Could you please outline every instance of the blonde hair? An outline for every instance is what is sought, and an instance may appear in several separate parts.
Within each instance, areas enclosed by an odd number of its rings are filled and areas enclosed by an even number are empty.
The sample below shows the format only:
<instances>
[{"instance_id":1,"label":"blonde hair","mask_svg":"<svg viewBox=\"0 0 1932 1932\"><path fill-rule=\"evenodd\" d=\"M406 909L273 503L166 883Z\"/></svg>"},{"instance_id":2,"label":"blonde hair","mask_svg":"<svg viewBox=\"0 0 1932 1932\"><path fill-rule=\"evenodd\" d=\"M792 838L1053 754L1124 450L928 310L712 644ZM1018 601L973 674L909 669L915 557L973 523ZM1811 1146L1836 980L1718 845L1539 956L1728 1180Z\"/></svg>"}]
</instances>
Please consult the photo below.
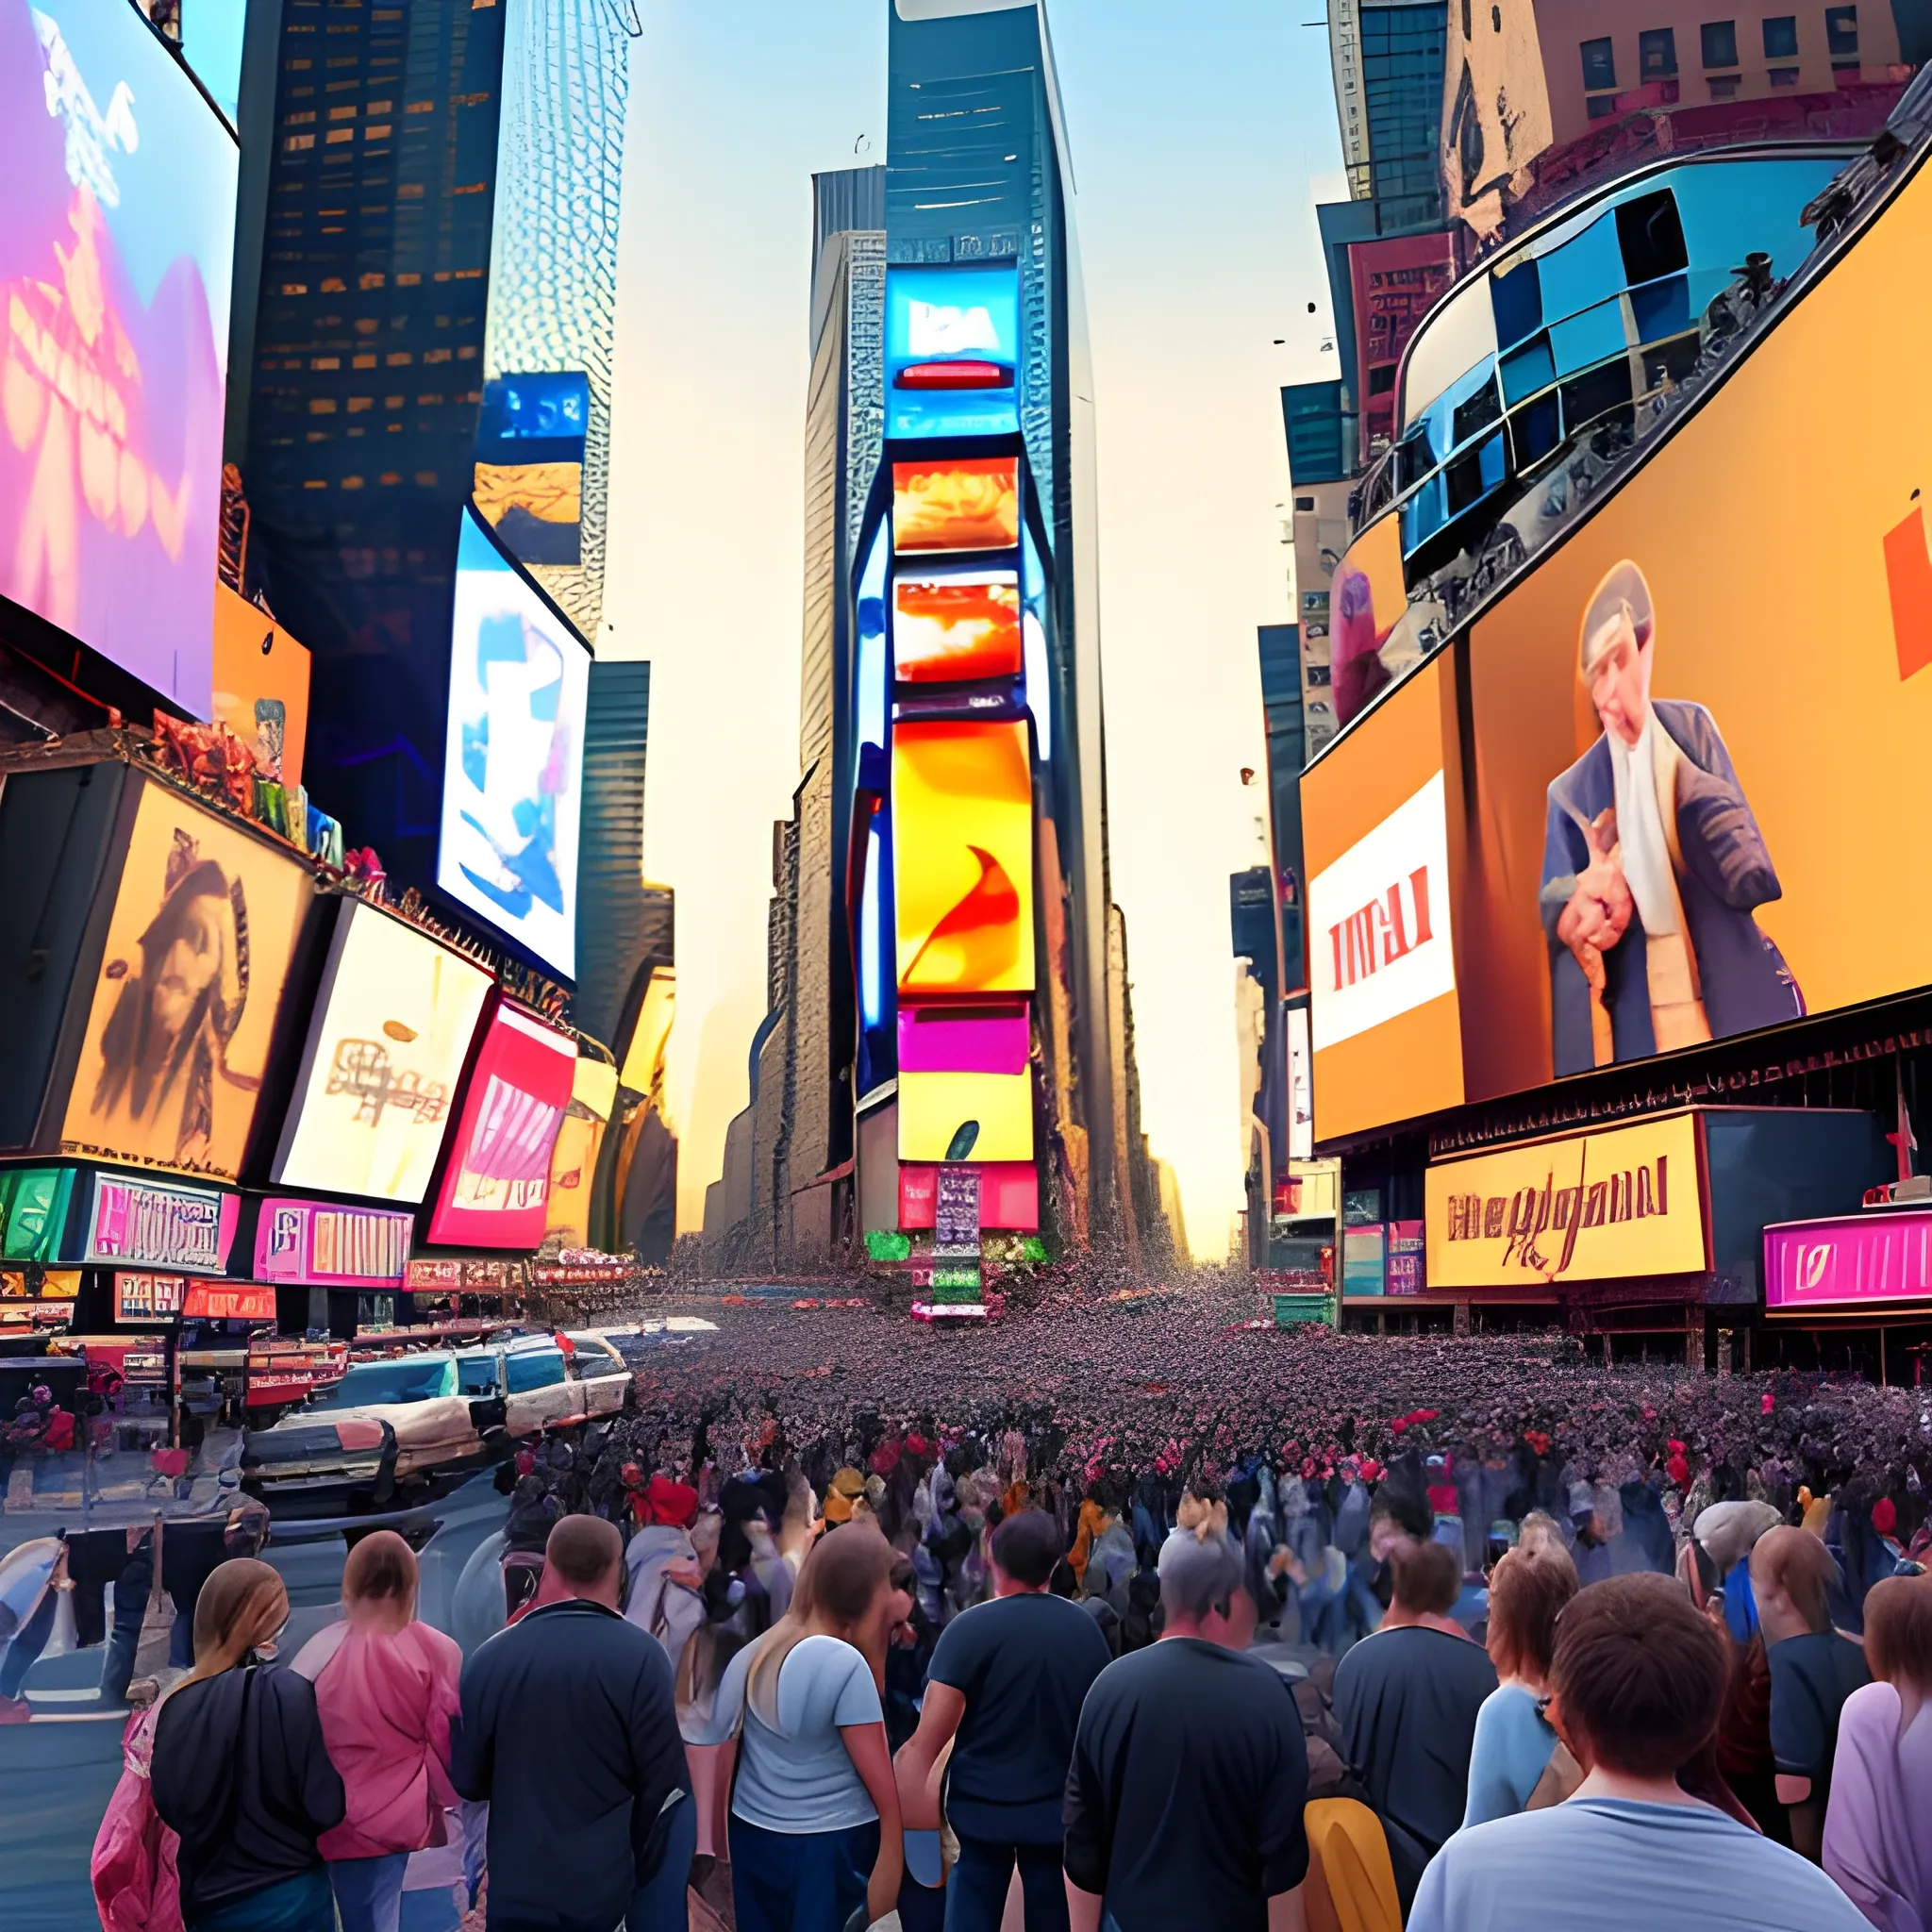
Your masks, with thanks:
<instances>
[{"instance_id":1,"label":"blonde hair","mask_svg":"<svg viewBox=\"0 0 1932 1932\"><path fill-rule=\"evenodd\" d=\"M230 1558L213 1568L197 1597L193 1622L194 1667L181 1684L208 1679L235 1667L253 1649L277 1634L289 1619L289 1599L283 1580L271 1566L256 1558Z\"/></svg>"},{"instance_id":2,"label":"blonde hair","mask_svg":"<svg viewBox=\"0 0 1932 1932\"><path fill-rule=\"evenodd\" d=\"M889 1583L895 1552L872 1521L860 1520L841 1526L818 1540L802 1564L789 1609L759 1642L746 1679L746 1703L770 1728L777 1728L777 1682L785 1659L815 1624L856 1647L865 1656L876 1685L883 1689L884 1660L883 1630L866 1628L868 1614Z\"/></svg>"}]
</instances>

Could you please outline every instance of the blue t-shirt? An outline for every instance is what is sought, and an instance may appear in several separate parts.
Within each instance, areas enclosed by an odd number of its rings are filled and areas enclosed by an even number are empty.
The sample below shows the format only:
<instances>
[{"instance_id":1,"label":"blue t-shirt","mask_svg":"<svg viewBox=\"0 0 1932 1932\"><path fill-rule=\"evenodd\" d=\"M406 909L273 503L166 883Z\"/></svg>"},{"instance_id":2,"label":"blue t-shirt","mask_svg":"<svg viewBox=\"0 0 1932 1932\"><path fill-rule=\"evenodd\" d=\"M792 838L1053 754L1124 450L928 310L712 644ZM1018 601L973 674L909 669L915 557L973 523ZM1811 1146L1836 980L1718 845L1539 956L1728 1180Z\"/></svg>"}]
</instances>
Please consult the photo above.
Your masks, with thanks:
<instances>
[{"instance_id":1,"label":"blue t-shirt","mask_svg":"<svg viewBox=\"0 0 1932 1932\"><path fill-rule=\"evenodd\" d=\"M1442 1846L1424 1872L1406 1932L1628 1932L1635 1922L1667 1932L1872 1932L1868 1922L1833 1881L1809 1862L1707 1806L1575 1797L1559 1806L1491 1822L1458 1833Z\"/></svg>"},{"instance_id":2,"label":"blue t-shirt","mask_svg":"<svg viewBox=\"0 0 1932 1932\"><path fill-rule=\"evenodd\" d=\"M728 1666L717 1698L715 1728L729 1736L728 1724L741 1712L742 1727L731 1810L739 1818L777 1834L809 1835L841 1830L872 1823L878 1815L841 1736L841 1727L883 1723L882 1704L866 1657L853 1646L831 1636L808 1636L797 1642L779 1665L774 1726L746 1697L747 1680L759 1645L741 1650ZM770 1708L767 1684L759 1690Z\"/></svg>"},{"instance_id":3,"label":"blue t-shirt","mask_svg":"<svg viewBox=\"0 0 1932 1932\"><path fill-rule=\"evenodd\" d=\"M1523 1812L1554 1753L1557 1735L1537 1710L1537 1698L1520 1684L1502 1685L1486 1698L1477 1714L1472 1752L1463 1828Z\"/></svg>"}]
</instances>

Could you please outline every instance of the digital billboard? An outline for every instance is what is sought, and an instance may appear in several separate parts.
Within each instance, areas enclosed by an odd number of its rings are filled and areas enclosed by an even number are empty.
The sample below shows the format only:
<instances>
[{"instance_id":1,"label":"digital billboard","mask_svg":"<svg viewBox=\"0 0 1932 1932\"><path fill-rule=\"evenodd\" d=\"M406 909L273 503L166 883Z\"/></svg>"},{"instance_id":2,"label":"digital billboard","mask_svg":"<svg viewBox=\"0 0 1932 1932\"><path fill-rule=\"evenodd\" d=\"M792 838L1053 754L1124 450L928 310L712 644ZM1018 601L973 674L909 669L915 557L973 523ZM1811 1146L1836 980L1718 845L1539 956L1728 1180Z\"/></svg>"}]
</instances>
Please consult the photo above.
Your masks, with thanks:
<instances>
[{"instance_id":1,"label":"digital billboard","mask_svg":"<svg viewBox=\"0 0 1932 1932\"><path fill-rule=\"evenodd\" d=\"M259 1280L275 1283L366 1288L401 1286L413 1236L413 1216L405 1211L366 1208L270 1196L261 1203L256 1231L253 1272Z\"/></svg>"},{"instance_id":2,"label":"digital billboard","mask_svg":"<svg viewBox=\"0 0 1932 1932\"><path fill-rule=\"evenodd\" d=\"M474 477L476 508L514 556L529 564L574 566L580 564L584 461L591 398L588 375L579 371L509 374L485 383Z\"/></svg>"},{"instance_id":3,"label":"digital billboard","mask_svg":"<svg viewBox=\"0 0 1932 1932\"><path fill-rule=\"evenodd\" d=\"M886 271L887 439L1012 435L1018 433L1019 276L1015 267L893 265Z\"/></svg>"},{"instance_id":4,"label":"digital billboard","mask_svg":"<svg viewBox=\"0 0 1932 1932\"><path fill-rule=\"evenodd\" d=\"M89 1263L124 1263L138 1267L220 1273L225 1269L239 1216L239 1196L222 1190L99 1173L93 1174L84 1249L78 1258Z\"/></svg>"},{"instance_id":5,"label":"digital billboard","mask_svg":"<svg viewBox=\"0 0 1932 1932\"><path fill-rule=\"evenodd\" d=\"M0 1169L0 1258L9 1262L48 1263L61 1258L75 1171L68 1166Z\"/></svg>"},{"instance_id":6,"label":"digital billboard","mask_svg":"<svg viewBox=\"0 0 1932 1932\"><path fill-rule=\"evenodd\" d=\"M275 1184L418 1205L427 1191L470 1046L493 981L478 965L359 899L342 902L273 1176Z\"/></svg>"},{"instance_id":7,"label":"digital billboard","mask_svg":"<svg viewBox=\"0 0 1932 1932\"><path fill-rule=\"evenodd\" d=\"M427 1236L431 1241L501 1248L536 1248L544 1238L551 1161L567 1106L571 1103L577 1055L575 1042L508 1004L500 1003L492 1013L466 1089L462 1111Z\"/></svg>"},{"instance_id":8,"label":"digital billboard","mask_svg":"<svg viewBox=\"0 0 1932 1932\"><path fill-rule=\"evenodd\" d=\"M237 1178L246 1147L284 988L312 891L311 874L293 855L198 805L156 779L142 786L60 1138L62 1152Z\"/></svg>"},{"instance_id":9,"label":"digital billboard","mask_svg":"<svg viewBox=\"0 0 1932 1932\"><path fill-rule=\"evenodd\" d=\"M899 991L905 995L1031 991L1035 967L1031 775L1024 723L900 722L892 732L893 884Z\"/></svg>"},{"instance_id":10,"label":"digital billboard","mask_svg":"<svg viewBox=\"0 0 1932 1932\"><path fill-rule=\"evenodd\" d=\"M892 541L897 554L1010 550L1020 543L1020 517L1017 455L988 458L962 458L941 461L896 463L893 467Z\"/></svg>"},{"instance_id":11,"label":"digital billboard","mask_svg":"<svg viewBox=\"0 0 1932 1932\"><path fill-rule=\"evenodd\" d=\"M6 317L0 409L0 592L110 658L195 718L208 717L229 309L239 162L234 138L135 7L92 0L0 0L0 310Z\"/></svg>"},{"instance_id":12,"label":"digital billboard","mask_svg":"<svg viewBox=\"0 0 1932 1932\"><path fill-rule=\"evenodd\" d=\"M215 589L212 717L234 732L256 757L258 770L291 788L302 783L310 679L310 653L265 612L220 582Z\"/></svg>"},{"instance_id":13,"label":"digital billboard","mask_svg":"<svg viewBox=\"0 0 1932 1932\"><path fill-rule=\"evenodd\" d=\"M897 1095L899 1156L903 1162L1030 1161L1033 1156L1031 1075L1024 1071L1016 1074L901 1072Z\"/></svg>"},{"instance_id":14,"label":"digital billboard","mask_svg":"<svg viewBox=\"0 0 1932 1932\"><path fill-rule=\"evenodd\" d=\"M544 1231L546 1238L555 1235L565 1247L591 1246L590 1215L593 1181L603 1139L616 1101L618 1072L609 1062L585 1056L576 1060L570 1098L552 1155Z\"/></svg>"},{"instance_id":15,"label":"digital billboard","mask_svg":"<svg viewBox=\"0 0 1932 1932\"><path fill-rule=\"evenodd\" d=\"M437 882L440 889L565 978L575 977L577 863L590 654L580 639L502 555L472 513L466 511L459 543L450 663L450 689Z\"/></svg>"},{"instance_id":16,"label":"digital billboard","mask_svg":"<svg viewBox=\"0 0 1932 1932\"><path fill-rule=\"evenodd\" d=\"M1313 873L1438 770L1444 774L1455 991L1326 1048L1317 1005L1315 1091L1319 1137L1346 1132L1894 995L1932 980L1932 899L1903 883L1904 852L1932 793L1932 559L1924 509L1932 392L1890 378L1932 351L1932 173L1923 169L1635 475L1305 776L1304 804ZM1843 353L1877 307L1897 319L1896 361Z\"/></svg>"},{"instance_id":17,"label":"digital billboard","mask_svg":"<svg viewBox=\"0 0 1932 1932\"><path fill-rule=\"evenodd\" d=\"M902 683L958 682L1018 676L1023 665L1020 586L1016 570L966 569L894 579L892 640L896 679Z\"/></svg>"}]
</instances>

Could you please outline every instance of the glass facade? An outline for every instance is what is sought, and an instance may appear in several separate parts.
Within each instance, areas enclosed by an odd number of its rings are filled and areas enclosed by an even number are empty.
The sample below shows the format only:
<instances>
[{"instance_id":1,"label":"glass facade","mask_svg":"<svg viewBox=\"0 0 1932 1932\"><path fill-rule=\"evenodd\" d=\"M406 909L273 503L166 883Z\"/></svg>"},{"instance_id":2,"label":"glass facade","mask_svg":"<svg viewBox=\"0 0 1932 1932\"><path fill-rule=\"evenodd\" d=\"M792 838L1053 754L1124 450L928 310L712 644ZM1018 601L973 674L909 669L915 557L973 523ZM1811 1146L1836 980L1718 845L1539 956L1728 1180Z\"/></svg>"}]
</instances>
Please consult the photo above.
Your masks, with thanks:
<instances>
[{"instance_id":1,"label":"glass facade","mask_svg":"<svg viewBox=\"0 0 1932 1932\"><path fill-rule=\"evenodd\" d=\"M1447 26L1447 5L1423 4L1361 8L1360 30L1374 197L1384 235L1441 223L1440 142Z\"/></svg>"}]
</instances>

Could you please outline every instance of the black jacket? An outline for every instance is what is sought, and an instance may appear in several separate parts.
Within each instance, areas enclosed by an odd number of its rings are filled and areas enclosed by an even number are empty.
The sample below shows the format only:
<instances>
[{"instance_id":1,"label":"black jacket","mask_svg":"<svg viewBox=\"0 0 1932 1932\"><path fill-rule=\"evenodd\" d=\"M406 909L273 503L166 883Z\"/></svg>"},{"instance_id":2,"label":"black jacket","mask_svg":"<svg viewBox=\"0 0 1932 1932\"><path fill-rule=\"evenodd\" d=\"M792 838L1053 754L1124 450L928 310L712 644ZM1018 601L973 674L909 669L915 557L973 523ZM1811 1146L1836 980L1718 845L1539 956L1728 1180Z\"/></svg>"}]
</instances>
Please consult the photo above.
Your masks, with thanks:
<instances>
[{"instance_id":1,"label":"black jacket","mask_svg":"<svg viewBox=\"0 0 1932 1932\"><path fill-rule=\"evenodd\" d=\"M626 1913L635 1888L655 1873L663 1856L667 1799L691 1803L689 1775L674 1704L672 1669L663 1648L645 1632L600 1605L576 1599L543 1606L486 1642L468 1660L462 1673L460 1734L453 1739L452 1782L466 1797L491 1801L489 1915L491 1927L551 1928L551 1932L609 1932Z\"/></svg>"},{"instance_id":2,"label":"black jacket","mask_svg":"<svg viewBox=\"0 0 1932 1932\"><path fill-rule=\"evenodd\" d=\"M169 1697L158 1718L151 1769L151 1791L157 1813L180 1838L178 1864L183 1902L192 1914L258 1893L321 1863L315 1840L344 1819L344 1788L325 1751L312 1685L283 1667L250 1665L189 1685Z\"/></svg>"}]
</instances>

